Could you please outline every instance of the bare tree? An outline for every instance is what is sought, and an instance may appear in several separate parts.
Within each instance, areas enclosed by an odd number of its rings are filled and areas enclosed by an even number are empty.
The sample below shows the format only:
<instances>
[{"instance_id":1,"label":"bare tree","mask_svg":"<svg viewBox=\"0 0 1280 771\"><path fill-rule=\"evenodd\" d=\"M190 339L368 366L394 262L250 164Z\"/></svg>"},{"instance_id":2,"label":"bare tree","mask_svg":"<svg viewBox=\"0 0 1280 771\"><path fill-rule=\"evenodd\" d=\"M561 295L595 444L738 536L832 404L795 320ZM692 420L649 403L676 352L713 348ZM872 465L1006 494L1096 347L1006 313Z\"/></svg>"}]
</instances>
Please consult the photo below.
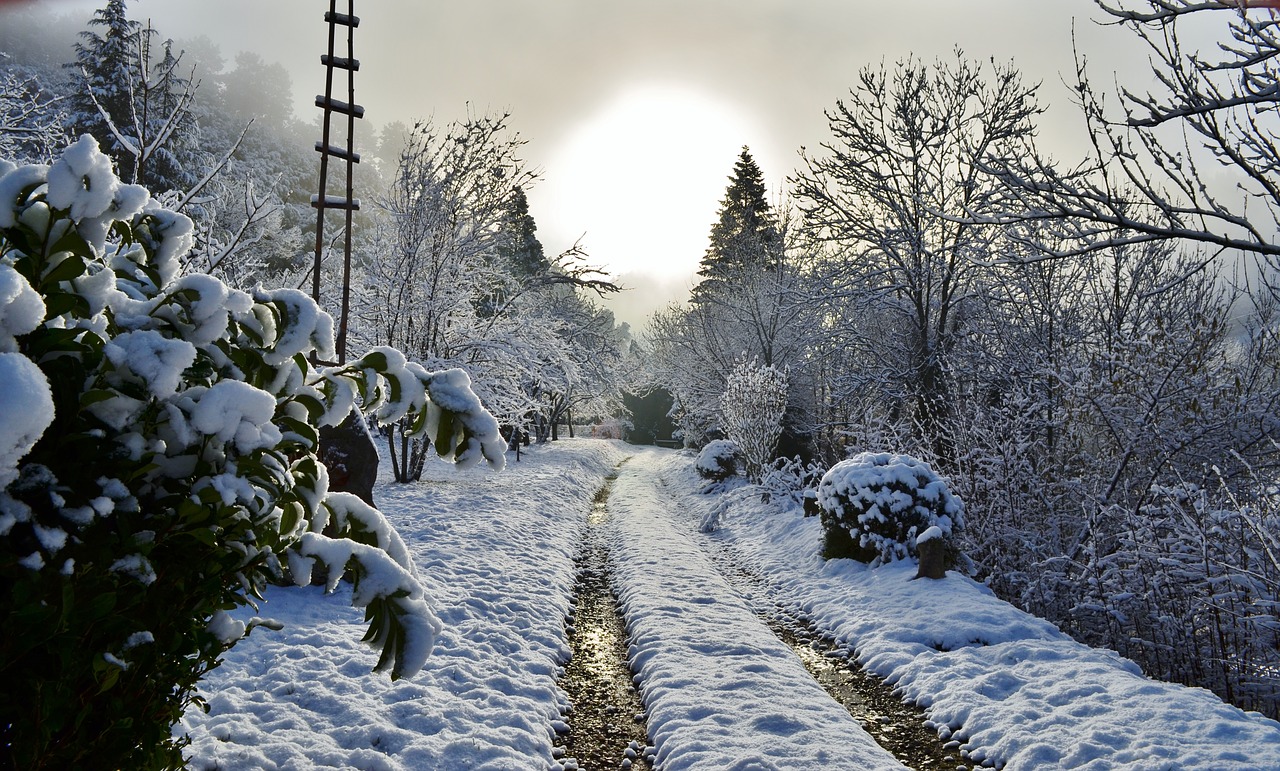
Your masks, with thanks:
<instances>
[{"instance_id":1,"label":"bare tree","mask_svg":"<svg viewBox=\"0 0 1280 771\"><path fill-rule=\"evenodd\" d=\"M928 63L908 58L890 71L883 66L864 68L848 97L827 113L834 139L822 145L822 155L803 153L805 166L793 180L795 194L811 236L832 251L826 298L858 306L857 320L878 319L882 325L853 324L839 331L849 343L861 343L876 351L909 402L912 420L931 441L940 457L951 453L941 446L949 399L946 360L962 330L976 272L994 250L1000 228L970 220L975 214L1005 212L1009 202L1005 185L986 170L999 159L1008 160L1030 137L1037 108L1034 86L1026 85L1012 65L981 66L956 52L953 60Z\"/></svg>"},{"instance_id":2,"label":"bare tree","mask_svg":"<svg viewBox=\"0 0 1280 771\"><path fill-rule=\"evenodd\" d=\"M68 142L68 136L63 127L66 110L62 104L63 98L47 93L35 75L14 67L0 73L0 156L13 161L49 162ZM8 57L0 53L0 61Z\"/></svg>"},{"instance_id":3,"label":"bare tree","mask_svg":"<svg viewBox=\"0 0 1280 771\"><path fill-rule=\"evenodd\" d=\"M1019 205L1011 207L1004 221L1019 219L1055 220L1075 229L1080 241L1047 256L1068 256L1092 249L1176 238L1208 247L1201 268L1228 249L1254 255L1273 294L1277 291L1274 272L1280 268L1280 121L1276 116L1280 97L1280 23L1273 15L1249 11L1250 3L1227 0L1097 0L1102 10L1136 37L1148 52L1157 87L1134 89L1119 85L1118 104L1111 107L1090 80L1085 57L1077 55L1075 88L1093 141L1088 159L1066 171L1030 151L1009 157L995 169L1019 193ZM1220 43L1206 51L1186 47L1179 28L1194 16L1201 34L1206 28L1220 30Z\"/></svg>"},{"instance_id":4,"label":"bare tree","mask_svg":"<svg viewBox=\"0 0 1280 771\"><path fill-rule=\"evenodd\" d=\"M591 374L610 360L600 357L595 317L575 306L578 290L606 292L618 289L582 260L584 254L576 247L550 260L542 257L527 210L516 204L536 177L518 156L524 142L507 128L508 114L470 118L440 131L429 123L417 123L401 153L391 191L379 204L385 216L364 261L357 335L374 345L393 345L428 367L463 367L471 373L486 407L506 426L522 426L535 417L549 427L576 404L592 401ZM399 482L413 481L420 475L427 451L426 443L407 440L402 427L393 427L391 446L394 471Z\"/></svg>"},{"instance_id":5,"label":"bare tree","mask_svg":"<svg viewBox=\"0 0 1280 771\"><path fill-rule=\"evenodd\" d=\"M727 438L736 444L742 456L749 479L758 485L763 479L765 470L775 459L775 451L788 401L788 372L743 358L729 375L721 401L722 420Z\"/></svg>"}]
</instances>

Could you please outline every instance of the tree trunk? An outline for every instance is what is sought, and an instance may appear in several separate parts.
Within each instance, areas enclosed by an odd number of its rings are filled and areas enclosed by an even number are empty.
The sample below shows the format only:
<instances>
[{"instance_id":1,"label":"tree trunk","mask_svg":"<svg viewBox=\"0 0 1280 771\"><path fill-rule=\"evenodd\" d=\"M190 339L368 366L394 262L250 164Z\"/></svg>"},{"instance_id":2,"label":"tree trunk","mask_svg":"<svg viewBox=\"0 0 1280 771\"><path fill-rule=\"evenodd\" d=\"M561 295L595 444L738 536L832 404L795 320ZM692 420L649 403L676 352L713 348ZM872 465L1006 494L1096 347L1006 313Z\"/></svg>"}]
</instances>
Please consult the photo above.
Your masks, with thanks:
<instances>
[{"instance_id":1,"label":"tree trunk","mask_svg":"<svg viewBox=\"0 0 1280 771\"><path fill-rule=\"evenodd\" d=\"M405 481L402 477L400 460L396 451L395 430L394 424L385 428L385 430L388 442L389 456L392 465L393 479L397 482L401 482Z\"/></svg>"}]
</instances>

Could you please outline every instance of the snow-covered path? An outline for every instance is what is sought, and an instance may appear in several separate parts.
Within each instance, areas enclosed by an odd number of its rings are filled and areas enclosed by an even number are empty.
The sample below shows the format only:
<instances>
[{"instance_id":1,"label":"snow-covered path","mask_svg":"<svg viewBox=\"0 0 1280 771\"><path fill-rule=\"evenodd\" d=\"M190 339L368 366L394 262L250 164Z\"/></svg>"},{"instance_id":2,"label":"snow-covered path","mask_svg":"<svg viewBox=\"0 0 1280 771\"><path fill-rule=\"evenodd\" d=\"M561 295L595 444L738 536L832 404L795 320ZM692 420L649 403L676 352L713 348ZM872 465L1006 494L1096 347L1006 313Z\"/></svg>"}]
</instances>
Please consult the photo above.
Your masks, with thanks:
<instances>
[{"instance_id":1,"label":"snow-covered path","mask_svg":"<svg viewBox=\"0 0 1280 771\"><path fill-rule=\"evenodd\" d=\"M821 525L794 505L762 502L758 491L745 486L720 498L685 494L684 507L696 513L718 505L724 512L716 538L747 568L770 583L774 601L811 622L838 645L856 653L858 661L926 711L941 735L958 742L966 759L1011 771L1066 769L1149 771L1273 771L1280 768L1280 723L1230 706L1207 690L1146 679L1135 664L1110 651L1091 648L1073 640L1052 625L1002 602L983 586L952 572L940 581L914 580L915 563L894 563L874 570L849 560L821 560ZM686 463L673 459L663 474L673 488L690 491L700 484Z\"/></svg>"},{"instance_id":2,"label":"snow-covered path","mask_svg":"<svg viewBox=\"0 0 1280 771\"><path fill-rule=\"evenodd\" d=\"M667 453L643 450L622 466L609 505L615 588L628 624L633 668L637 671L660 769L902 769L902 765L880 746L813 679L791 650L768 629L692 540L686 526L674 523L670 517L684 508L659 480Z\"/></svg>"},{"instance_id":3,"label":"snow-covered path","mask_svg":"<svg viewBox=\"0 0 1280 771\"><path fill-rule=\"evenodd\" d=\"M424 671L405 682L370 673L377 656L360 642L364 621L345 596L324 597L315 589L273 588L262 611L287 625L281 633L258 628L201 687L211 711L190 711L177 730L190 731L193 769L367 769L381 771L539 771L559 769L552 740L570 706L557 681L569 654L564 621L573 601L575 562L595 493L621 461L605 527L659 771L901 768L812 679L719 572L706 551L714 541L766 582L775 600L812 622L928 712L941 733L959 742L970 758L1013 771L1059 768L1157 770L1185 769L1255 771L1280 768L1280 723L1230 707L1206 691L1148 680L1121 657L1075 643L1046 622L1017 611L968 579L951 573L941 581L911 581L915 566L896 564L873 570L846 560L821 561L819 522L780 502L762 504L758 492L745 487L722 496L704 496L688 455L581 439L536 448L502 474L430 465L429 482L414 486L380 485L377 499L403 535L445 630ZM711 536L696 531L704 513L723 502L722 529Z\"/></svg>"},{"instance_id":4,"label":"snow-covered path","mask_svg":"<svg viewBox=\"0 0 1280 771\"><path fill-rule=\"evenodd\" d=\"M189 731L193 741L187 753L193 769L295 770L333 768L379 771L507 771L551 768L555 730L569 704L556 682L569 653L564 625L574 585L574 559L595 491L624 455L611 442L562 442L527 453L523 461L498 474L483 468L459 471L442 463L429 462L422 485L379 484L375 498L407 542L426 592L445 628L422 673L397 683L372 671L377 655L360 641L364 628L362 613L350 607L347 585L328 598L314 588L272 588L262 614L285 622L281 632L258 629L229 653L223 666L210 674L200 690L211 706L209 715L191 709L177 729Z\"/></svg>"}]
</instances>

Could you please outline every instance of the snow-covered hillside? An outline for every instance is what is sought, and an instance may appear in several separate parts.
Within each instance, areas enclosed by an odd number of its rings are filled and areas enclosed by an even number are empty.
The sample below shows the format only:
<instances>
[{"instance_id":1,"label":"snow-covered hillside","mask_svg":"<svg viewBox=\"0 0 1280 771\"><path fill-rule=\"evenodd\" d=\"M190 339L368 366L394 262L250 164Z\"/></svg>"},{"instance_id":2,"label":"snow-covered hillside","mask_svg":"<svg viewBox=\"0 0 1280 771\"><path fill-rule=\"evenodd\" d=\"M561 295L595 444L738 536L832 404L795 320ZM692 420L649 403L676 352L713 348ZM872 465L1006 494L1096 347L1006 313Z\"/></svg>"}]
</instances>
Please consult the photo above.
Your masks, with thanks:
<instances>
[{"instance_id":1,"label":"snow-covered hillside","mask_svg":"<svg viewBox=\"0 0 1280 771\"><path fill-rule=\"evenodd\" d=\"M1008 768L1261 769L1280 767L1280 724L1227 706L1207 691L1150 681L1122 658L1077 644L1048 624L1000 602L979 585L952 573L942 581L912 581L914 567L895 564L872 571L847 561L820 562L818 523L778 504L766 505L748 488L733 490L718 533L703 536L696 527L716 498L702 495L691 455L578 439L537 448L502 473L429 466L431 481L417 486L380 485L379 502L401 530L445 630L422 673L396 683L369 672L377 656L359 642L364 625L345 597L324 597L315 589L273 589L262 612L286 623L281 633L260 628L230 653L202 688L210 713L191 711L178 729L190 731L193 768L558 769L552 740L569 704L555 681L569 652L563 621L571 606L576 552L595 491L624 458L609 503L608 533L615 568L613 581L625 613L658 769L899 768L814 682L720 573L710 552L728 553L773 588L776 601L805 615L925 708L939 731L959 741L972 761Z\"/></svg>"}]
</instances>

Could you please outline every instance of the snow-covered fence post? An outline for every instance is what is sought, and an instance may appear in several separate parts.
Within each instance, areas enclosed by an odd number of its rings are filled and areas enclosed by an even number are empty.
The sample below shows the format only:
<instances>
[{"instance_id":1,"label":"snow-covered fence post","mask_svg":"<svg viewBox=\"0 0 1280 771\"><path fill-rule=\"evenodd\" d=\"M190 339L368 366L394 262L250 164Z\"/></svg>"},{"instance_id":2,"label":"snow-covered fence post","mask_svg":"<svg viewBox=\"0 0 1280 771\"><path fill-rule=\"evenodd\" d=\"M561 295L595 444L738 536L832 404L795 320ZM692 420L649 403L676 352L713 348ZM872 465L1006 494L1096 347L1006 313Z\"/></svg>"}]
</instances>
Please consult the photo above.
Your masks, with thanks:
<instances>
[{"instance_id":1,"label":"snow-covered fence post","mask_svg":"<svg viewBox=\"0 0 1280 771\"><path fill-rule=\"evenodd\" d=\"M0 581L0 613L7 621L0 644L0 765L19 768L181 768L183 742L171 736L171 727L193 701L195 684L255 624L236 621L226 612L254 602L286 561L296 581L308 582L314 567L324 567L331 588L345 572L354 576L353 603L366 609L369 642L382 650L377 669L390 668L393 678L413 675L423 664L439 629L403 544L382 515L353 496L328 492L328 472L316 455L319 427L339 424L357 405L381 423L408 418L411 433L429 435L439 454L460 464L503 464L504 442L461 371L428 372L393 349L377 348L340 367L313 368L307 354L333 357L333 321L297 289L236 291L210 275L177 276L179 261L191 242L192 221L159 205L139 186L121 184L92 138L85 136L50 166L0 164Z\"/></svg>"}]
</instances>

